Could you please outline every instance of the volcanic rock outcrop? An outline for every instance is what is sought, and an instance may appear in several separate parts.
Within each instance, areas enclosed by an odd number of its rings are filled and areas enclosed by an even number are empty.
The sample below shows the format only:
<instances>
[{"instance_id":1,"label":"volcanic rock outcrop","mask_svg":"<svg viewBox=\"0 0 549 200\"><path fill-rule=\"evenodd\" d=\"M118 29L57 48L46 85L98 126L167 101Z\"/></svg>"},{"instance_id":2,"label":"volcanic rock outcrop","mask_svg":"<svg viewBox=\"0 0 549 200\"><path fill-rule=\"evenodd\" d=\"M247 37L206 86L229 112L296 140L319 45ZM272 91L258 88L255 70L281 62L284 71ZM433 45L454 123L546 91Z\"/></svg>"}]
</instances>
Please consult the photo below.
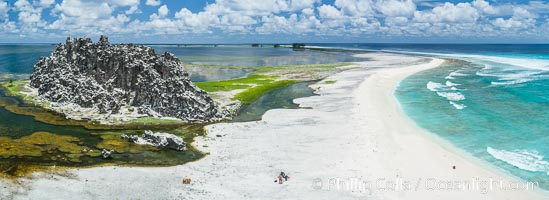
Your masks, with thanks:
<instances>
[{"instance_id":1,"label":"volcanic rock outcrop","mask_svg":"<svg viewBox=\"0 0 549 200\"><path fill-rule=\"evenodd\" d=\"M116 114L122 109L136 109L139 113L151 116L174 117L190 122L206 122L220 120L230 117L230 113L219 108L208 94L194 85L177 57L167 52L161 55L156 55L153 48L141 45L127 44L111 45L106 36L101 36L100 40L94 44L90 38L67 38L66 43L57 45L50 57L43 57L35 64L30 86L37 89L39 97L51 102L75 104L84 108L95 108L99 113Z\"/></svg>"},{"instance_id":2,"label":"volcanic rock outcrop","mask_svg":"<svg viewBox=\"0 0 549 200\"><path fill-rule=\"evenodd\" d=\"M175 135L167 133L156 133L148 130L143 133L142 137L134 135L128 135L122 134L121 139L138 144L143 145L151 145L156 147L173 149L178 151L182 151L186 150L186 144L183 139Z\"/></svg>"}]
</instances>

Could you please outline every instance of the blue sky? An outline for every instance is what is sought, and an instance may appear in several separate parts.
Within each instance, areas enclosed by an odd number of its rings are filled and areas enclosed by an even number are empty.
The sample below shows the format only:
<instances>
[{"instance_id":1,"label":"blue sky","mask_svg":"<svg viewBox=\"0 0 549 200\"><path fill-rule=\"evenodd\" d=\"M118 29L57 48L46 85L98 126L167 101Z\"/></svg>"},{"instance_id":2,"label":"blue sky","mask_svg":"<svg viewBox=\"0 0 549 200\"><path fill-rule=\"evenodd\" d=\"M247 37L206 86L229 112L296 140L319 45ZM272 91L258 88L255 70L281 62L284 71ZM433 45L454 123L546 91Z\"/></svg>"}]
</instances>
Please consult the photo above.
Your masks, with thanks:
<instances>
[{"instance_id":1,"label":"blue sky","mask_svg":"<svg viewBox=\"0 0 549 200\"><path fill-rule=\"evenodd\" d=\"M549 43L549 1L474 0L470 1L400 0L10 0L0 2L0 43L33 42L62 42L67 36L76 37L87 36L95 39L102 34L107 34L115 42L158 43L251 43L332 42L371 43L377 42L396 43L410 42L421 43Z\"/></svg>"}]
</instances>

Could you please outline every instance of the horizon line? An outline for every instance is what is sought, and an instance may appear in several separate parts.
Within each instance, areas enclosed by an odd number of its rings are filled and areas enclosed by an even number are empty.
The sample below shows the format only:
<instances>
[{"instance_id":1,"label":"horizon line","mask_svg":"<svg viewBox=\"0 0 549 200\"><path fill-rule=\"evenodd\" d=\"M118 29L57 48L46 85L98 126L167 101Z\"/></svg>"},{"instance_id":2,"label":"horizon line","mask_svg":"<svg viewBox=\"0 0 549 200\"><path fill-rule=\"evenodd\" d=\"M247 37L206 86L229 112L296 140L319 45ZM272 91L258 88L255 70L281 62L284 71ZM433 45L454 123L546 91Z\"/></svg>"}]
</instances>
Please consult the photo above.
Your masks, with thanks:
<instances>
[{"instance_id":1,"label":"horizon line","mask_svg":"<svg viewBox=\"0 0 549 200\"><path fill-rule=\"evenodd\" d=\"M360 45L367 44L385 44L408 45L549 45L549 43L475 43L469 42L465 43L455 42L422 42L418 43L398 42L370 42L366 43L360 42L355 43L353 42L305 42L283 43L275 43L271 42L259 43L251 42L249 43L134 43L132 44L145 45L250 45L254 44L265 45L273 45L277 44L282 45L291 45L297 43L306 44L351 44ZM28 44L56 45L63 42L52 43L32 42L0 42L0 45ZM110 42L116 44L128 44L132 42L126 43Z\"/></svg>"}]
</instances>

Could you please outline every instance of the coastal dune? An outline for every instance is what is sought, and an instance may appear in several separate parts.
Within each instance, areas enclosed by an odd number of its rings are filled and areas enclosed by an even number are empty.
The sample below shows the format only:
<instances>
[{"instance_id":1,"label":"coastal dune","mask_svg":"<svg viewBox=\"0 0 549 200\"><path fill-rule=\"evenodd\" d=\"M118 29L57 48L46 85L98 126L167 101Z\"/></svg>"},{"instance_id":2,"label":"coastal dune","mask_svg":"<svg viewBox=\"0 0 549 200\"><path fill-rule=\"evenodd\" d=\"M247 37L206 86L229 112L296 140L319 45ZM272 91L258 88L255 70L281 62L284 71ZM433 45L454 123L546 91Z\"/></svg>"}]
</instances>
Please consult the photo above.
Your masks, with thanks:
<instances>
[{"instance_id":1,"label":"coastal dune","mask_svg":"<svg viewBox=\"0 0 549 200\"><path fill-rule=\"evenodd\" d=\"M134 167L100 167L67 171L65 176L38 173L16 185L1 183L7 189L0 192L5 197L17 199L124 199L240 199L491 199L546 199L541 192L518 189L503 190L496 187L488 188L486 181L491 180L505 183L518 182L519 180L501 173L465 155L419 127L403 113L393 93L401 80L414 73L439 66L443 63L443 59L382 53L361 54L373 60L357 63L358 67L331 76L324 80L335 81L331 84L319 83L311 86L320 95L293 100L302 107L311 108L294 110L282 109L269 110L259 122L213 124L206 127L208 136L195 138L194 146L209 154L203 159L180 166L156 168ZM290 181L280 184L273 182L282 170L290 176ZM185 176L193 179L190 185L180 183ZM465 188L460 184L471 184Z\"/></svg>"}]
</instances>

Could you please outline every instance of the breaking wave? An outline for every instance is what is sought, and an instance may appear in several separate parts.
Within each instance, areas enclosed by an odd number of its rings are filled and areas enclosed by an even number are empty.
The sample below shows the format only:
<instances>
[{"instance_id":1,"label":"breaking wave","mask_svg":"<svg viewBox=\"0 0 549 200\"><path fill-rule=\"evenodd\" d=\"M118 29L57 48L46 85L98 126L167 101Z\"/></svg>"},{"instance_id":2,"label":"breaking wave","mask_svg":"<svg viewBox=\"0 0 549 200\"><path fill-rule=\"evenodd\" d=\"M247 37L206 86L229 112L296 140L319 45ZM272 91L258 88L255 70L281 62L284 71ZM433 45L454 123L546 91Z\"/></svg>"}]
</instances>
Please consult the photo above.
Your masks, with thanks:
<instances>
[{"instance_id":1,"label":"breaking wave","mask_svg":"<svg viewBox=\"0 0 549 200\"><path fill-rule=\"evenodd\" d=\"M476 75L480 76L489 77L493 77L497 78L497 81L491 81L491 86L511 85L524 83L537 80L544 77L543 75L544 71L535 70L528 70L513 68L498 69L486 64L484 68L476 72Z\"/></svg>"},{"instance_id":2,"label":"breaking wave","mask_svg":"<svg viewBox=\"0 0 549 200\"><path fill-rule=\"evenodd\" d=\"M490 155L499 160L503 161L516 167L520 169L535 172L544 172L549 176L549 162L542 159L545 157L541 155L537 151L525 150L516 150L510 151L504 150L500 150L489 147L487 147L487 151Z\"/></svg>"},{"instance_id":3,"label":"breaking wave","mask_svg":"<svg viewBox=\"0 0 549 200\"><path fill-rule=\"evenodd\" d=\"M446 86L447 85L443 85L443 84L430 81L427 84L427 88L431 91L435 92L439 90L437 89L445 88Z\"/></svg>"},{"instance_id":4,"label":"breaking wave","mask_svg":"<svg viewBox=\"0 0 549 200\"><path fill-rule=\"evenodd\" d=\"M458 92L436 92L437 94L438 95L445 98L450 101L460 101L465 100L465 96L462 94Z\"/></svg>"},{"instance_id":5,"label":"breaking wave","mask_svg":"<svg viewBox=\"0 0 549 200\"><path fill-rule=\"evenodd\" d=\"M449 87L456 86L458 86L462 84L451 83L453 82L447 81L446 81L445 85Z\"/></svg>"},{"instance_id":6,"label":"breaking wave","mask_svg":"<svg viewBox=\"0 0 549 200\"><path fill-rule=\"evenodd\" d=\"M459 101L465 100L465 96L461 93L456 91L461 90L455 87L456 86L462 85L460 84L454 83L450 81L446 81L445 84L429 81L426 86L430 91L435 92L438 96L443 97L453 106L457 109L460 110L466 108L467 106L463 104L455 103Z\"/></svg>"},{"instance_id":7,"label":"breaking wave","mask_svg":"<svg viewBox=\"0 0 549 200\"><path fill-rule=\"evenodd\" d=\"M526 78L524 79L520 79L508 81L493 81L492 80L491 85L512 85L516 84L525 83L533 80L535 79L530 79Z\"/></svg>"},{"instance_id":8,"label":"breaking wave","mask_svg":"<svg viewBox=\"0 0 549 200\"><path fill-rule=\"evenodd\" d=\"M454 101L450 101L448 102L456 108L456 109L461 110L467 107L466 105L453 102Z\"/></svg>"},{"instance_id":9,"label":"breaking wave","mask_svg":"<svg viewBox=\"0 0 549 200\"><path fill-rule=\"evenodd\" d=\"M455 79L455 77L460 77L467 76L467 74L465 74L461 73L458 69L457 71L451 72L447 77L446 75L445 79Z\"/></svg>"}]
</instances>

